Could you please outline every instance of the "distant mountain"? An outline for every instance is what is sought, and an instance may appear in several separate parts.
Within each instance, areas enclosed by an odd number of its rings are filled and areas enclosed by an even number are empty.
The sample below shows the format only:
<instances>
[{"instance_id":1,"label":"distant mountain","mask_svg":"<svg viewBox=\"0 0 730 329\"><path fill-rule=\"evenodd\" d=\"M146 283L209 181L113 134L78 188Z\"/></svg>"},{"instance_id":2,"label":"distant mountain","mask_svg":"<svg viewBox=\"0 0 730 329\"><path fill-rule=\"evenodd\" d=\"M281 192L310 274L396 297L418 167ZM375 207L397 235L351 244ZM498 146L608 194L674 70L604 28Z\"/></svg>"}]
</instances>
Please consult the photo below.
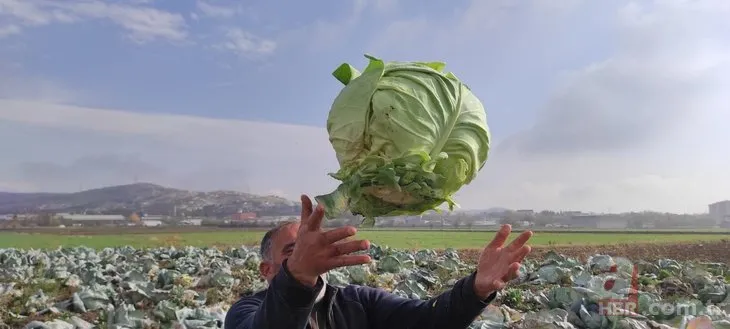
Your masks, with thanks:
<instances>
[{"instance_id":1,"label":"distant mountain","mask_svg":"<svg viewBox=\"0 0 730 329\"><path fill-rule=\"evenodd\" d=\"M183 214L194 216L227 217L240 210L244 212L256 212L259 216L294 215L300 212L300 204L277 196L263 196L231 191L197 192L170 188L148 183L133 184L108 187L73 193L14 193L0 192L0 214L11 214L35 212L80 212L106 214L130 214L136 211L141 211L151 215L162 215Z\"/></svg>"},{"instance_id":2,"label":"distant mountain","mask_svg":"<svg viewBox=\"0 0 730 329\"><path fill-rule=\"evenodd\" d=\"M454 213L459 213L471 215L482 214L492 214L503 213L510 210L506 208L498 207L492 207L494 208L482 209L458 210L455 210Z\"/></svg>"},{"instance_id":3,"label":"distant mountain","mask_svg":"<svg viewBox=\"0 0 730 329\"><path fill-rule=\"evenodd\" d=\"M485 213L491 214L494 213L503 213L511 210L507 208L498 207L494 207L483 211Z\"/></svg>"}]
</instances>

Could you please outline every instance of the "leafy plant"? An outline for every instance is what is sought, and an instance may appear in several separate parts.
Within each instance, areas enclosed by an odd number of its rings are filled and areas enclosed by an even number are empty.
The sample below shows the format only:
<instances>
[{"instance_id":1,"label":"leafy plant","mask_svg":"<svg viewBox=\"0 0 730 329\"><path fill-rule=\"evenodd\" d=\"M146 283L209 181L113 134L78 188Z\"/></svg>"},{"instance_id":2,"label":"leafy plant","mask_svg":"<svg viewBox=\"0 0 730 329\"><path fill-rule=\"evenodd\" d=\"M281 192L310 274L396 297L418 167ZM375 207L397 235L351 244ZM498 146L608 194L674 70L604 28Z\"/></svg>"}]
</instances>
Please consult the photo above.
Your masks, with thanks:
<instances>
[{"instance_id":1,"label":"leafy plant","mask_svg":"<svg viewBox=\"0 0 730 329\"><path fill-rule=\"evenodd\" d=\"M444 72L445 64L440 62L389 62L367 55L370 63L362 73L348 64L343 64L332 73L345 86L334 101L327 122L329 137L340 165L340 170L329 175L342 182L331 194L317 196L315 200L324 205L327 218L334 218L349 210L352 214L364 216L364 225L374 225L374 217L420 214L429 210L434 210L446 203L451 210L457 205L453 196L459 189L473 180L486 162L490 145L490 137L483 105L465 84L450 72Z\"/></svg>"}]
</instances>

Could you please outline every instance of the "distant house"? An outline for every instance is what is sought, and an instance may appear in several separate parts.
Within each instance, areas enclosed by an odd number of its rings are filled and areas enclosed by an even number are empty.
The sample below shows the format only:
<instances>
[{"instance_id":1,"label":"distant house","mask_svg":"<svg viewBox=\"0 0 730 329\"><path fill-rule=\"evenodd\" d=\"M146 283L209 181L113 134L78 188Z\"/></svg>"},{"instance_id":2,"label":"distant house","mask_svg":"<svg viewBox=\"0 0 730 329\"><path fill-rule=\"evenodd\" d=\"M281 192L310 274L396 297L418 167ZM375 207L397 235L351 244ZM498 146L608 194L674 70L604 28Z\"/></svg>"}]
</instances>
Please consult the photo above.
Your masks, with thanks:
<instances>
[{"instance_id":1,"label":"distant house","mask_svg":"<svg viewBox=\"0 0 730 329\"><path fill-rule=\"evenodd\" d=\"M656 222L652 220L648 221L642 221L641 224L641 228L644 229L655 229L656 227Z\"/></svg>"},{"instance_id":2,"label":"distant house","mask_svg":"<svg viewBox=\"0 0 730 329\"><path fill-rule=\"evenodd\" d=\"M264 219L274 223L279 223L289 221L297 220L297 217L295 216L271 216Z\"/></svg>"},{"instance_id":3,"label":"distant house","mask_svg":"<svg viewBox=\"0 0 730 329\"><path fill-rule=\"evenodd\" d=\"M569 216L584 215L581 211L563 211L559 213L562 215Z\"/></svg>"},{"instance_id":4,"label":"distant house","mask_svg":"<svg viewBox=\"0 0 730 329\"><path fill-rule=\"evenodd\" d=\"M231 219L234 221L249 220L255 219L257 218L257 214L253 212L241 212L233 214Z\"/></svg>"},{"instance_id":5,"label":"distant house","mask_svg":"<svg viewBox=\"0 0 730 329\"><path fill-rule=\"evenodd\" d=\"M599 219L598 224L596 228L601 229L624 229L628 228L628 219L622 217L614 216L606 216Z\"/></svg>"},{"instance_id":6,"label":"distant house","mask_svg":"<svg viewBox=\"0 0 730 329\"><path fill-rule=\"evenodd\" d=\"M628 220L622 217L611 215L575 215L571 217L571 225L569 226L583 228L608 229L624 229L628 227Z\"/></svg>"},{"instance_id":7,"label":"distant house","mask_svg":"<svg viewBox=\"0 0 730 329\"><path fill-rule=\"evenodd\" d=\"M162 224L163 224L161 220L150 220L144 219L143 218L142 223L143 226L152 227L162 226Z\"/></svg>"},{"instance_id":8,"label":"distant house","mask_svg":"<svg viewBox=\"0 0 730 329\"><path fill-rule=\"evenodd\" d=\"M11 229L18 228L22 227L19 220L9 219L5 219L7 220L0 220L0 229Z\"/></svg>"},{"instance_id":9,"label":"distant house","mask_svg":"<svg viewBox=\"0 0 730 329\"><path fill-rule=\"evenodd\" d=\"M487 219L481 219L473 222L473 226L496 226L499 224L497 220Z\"/></svg>"},{"instance_id":10,"label":"distant house","mask_svg":"<svg viewBox=\"0 0 730 329\"><path fill-rule=\"evenodd\" d=\"M725 221L730 221L730 200L726 200L724 201L716 202L712 204L708 205L709 211L709 215L715 220L718 225L723 226Z\"/></svg>"},{"instance_id":11,"label":"distant house","mask_svg":"<svg viewBox=\"0 0 730 329\"><path fill-rule=\"evenodd\" d=\"M179 222L184 225L199 226L202 224L203 219L199 218L191 218L187 219L184 219Z\"/></svg>"},{"instance_id":12,"label":"distant house","mask_svg":"<svg viewBox=\"0 0 730 329\"><path fill-rule=\"evenodd\" d=\"M98 225L118 225L127 223L128 221L124 216L120 215L90 215L68 214L64 214L60 216L72 222L73 225L95 226Z\"/></svg>"}]
</instances>

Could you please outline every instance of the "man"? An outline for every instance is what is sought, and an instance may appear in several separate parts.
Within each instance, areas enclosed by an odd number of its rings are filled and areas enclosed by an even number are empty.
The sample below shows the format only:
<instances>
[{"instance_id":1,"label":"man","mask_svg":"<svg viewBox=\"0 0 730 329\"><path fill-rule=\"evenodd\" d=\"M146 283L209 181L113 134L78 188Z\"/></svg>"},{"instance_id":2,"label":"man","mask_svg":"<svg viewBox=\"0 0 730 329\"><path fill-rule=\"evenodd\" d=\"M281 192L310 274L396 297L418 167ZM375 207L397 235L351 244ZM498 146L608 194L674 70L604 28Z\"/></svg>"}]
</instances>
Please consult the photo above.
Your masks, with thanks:
<instances>
[{"instance_id":1,"label":"man","mask_svg":"<svg viewBox=\"0 0 730 329\"><path fill-rule=\"evenodd\" d=\"M312 211L312 201L306 196L302 196L302 208L301 221L280 226L266 234L262 242L263 261L260 265L260 272L270 285L267 289L252 296L242 298L231 307L225 319L225 329L432 329L466 329L510 279L515 278L521 262L530 251L530 247L525 244L533 234L528 231L523 233L507 246L503 247L511 230L510 225L504 225L492 242L487 245L481 254L476 271L456 283L453 288L428 301L402 298L380 289L355 285L339 288L326 284L321 276L334 268L369 263L369 255L351 254L369 248L368 240L344 240L356 234L355 227L346 227L325 231L321 229L324 211L320 204Z\"/></svg>"}]
</instances>

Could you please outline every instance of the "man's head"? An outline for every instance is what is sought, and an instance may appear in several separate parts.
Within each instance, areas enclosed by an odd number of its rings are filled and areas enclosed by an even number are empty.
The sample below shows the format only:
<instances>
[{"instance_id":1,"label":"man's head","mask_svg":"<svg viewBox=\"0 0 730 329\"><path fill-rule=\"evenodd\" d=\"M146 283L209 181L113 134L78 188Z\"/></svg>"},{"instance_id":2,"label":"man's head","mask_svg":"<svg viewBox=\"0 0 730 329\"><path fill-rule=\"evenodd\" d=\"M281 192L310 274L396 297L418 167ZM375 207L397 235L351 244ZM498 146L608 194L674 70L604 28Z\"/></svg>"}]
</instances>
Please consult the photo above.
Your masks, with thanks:
<instances>
[{"instance_id":1,"label":"man's head","mask_svg":"<svg viewBox=\"0 0 730 329\"><path fill-rule=\"evenodd\" d=\"M272 279L276 276L284 260L290 256L293 250L300 224L299 221L289 221L278 225L267 232L264 236L261 242L260 253L261 251L262 261L259 267L261 275L270 283Z\"/></svg>"}]
</instances>

